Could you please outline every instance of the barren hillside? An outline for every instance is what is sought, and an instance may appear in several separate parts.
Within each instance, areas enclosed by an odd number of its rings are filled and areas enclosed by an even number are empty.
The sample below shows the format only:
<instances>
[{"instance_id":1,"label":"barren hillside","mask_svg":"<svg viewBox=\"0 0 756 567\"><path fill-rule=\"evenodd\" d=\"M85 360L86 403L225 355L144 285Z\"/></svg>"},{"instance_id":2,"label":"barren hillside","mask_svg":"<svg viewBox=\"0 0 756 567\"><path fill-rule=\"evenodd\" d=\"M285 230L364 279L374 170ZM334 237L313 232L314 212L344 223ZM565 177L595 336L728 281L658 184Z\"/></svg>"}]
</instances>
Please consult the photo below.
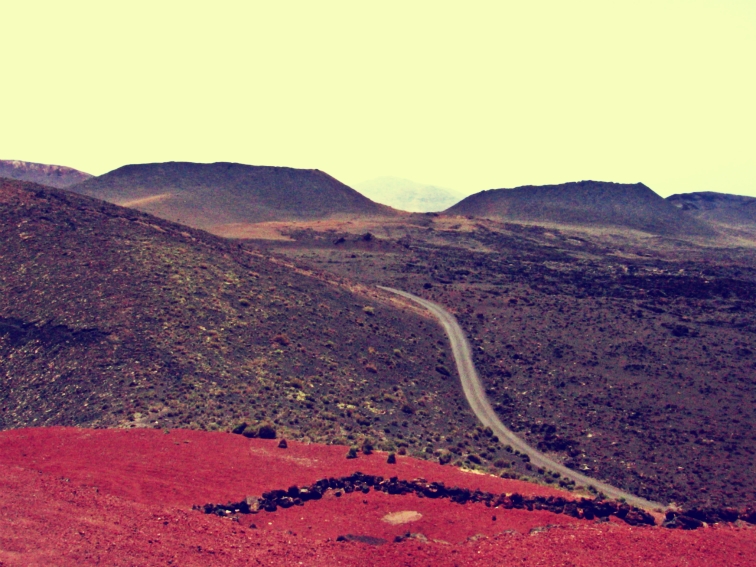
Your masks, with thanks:
<instances>
[{"instance_id":1,"label":"barren hillside","mask_svg":"<svg viewBox=\"0 0 756 567\"><path fill-rule=\"evenodd\" d=\"M282 261L198 231L83 196L21 182L3 181L0 187L0 380L0 428L54 425L227 429L246 421L252 433L264 422L296 438L356 445L366 443L431 456L458 437L476 433L471 450L480 452L488 440L475 432L475 419L466 410L456 382L434 369L450 365L443 334L431 320L381 302L374 291L352 293L349 282L297 270Z\"/></svg>"},{"instance_id":2,"label":"barren hillside","mask_svg":"<svg viewBox=\"0 0 756 567\"><path fill-rule=\"evenodd\" d=\"M756 198L745 196L711 192L695 192L697 193L677 194L666 198L668 202L694 217L728 225L752 227L756 227Z\"/></svg>"},{"instance_id":3,"label":"barren hillside","mask_svg":"<svg viewBox=\"0 0 756 567\"><path fill-rule=\"evenodd\" d=\"M446 214L501 219L499 220L578 226L588 228L598 227L603 228L628 229L669 236L711 236L715 232L704 223L688 216L641 183L625 184L591 181L544 186L527 186L510 189L493 189L471 195L447 210Z\"/></svg>"},{"instance_id":4,"label":"barren hillside","mask_svg":"<svg viewBox=\"0 0 756 567\"><path fill-rule=\"evenodd\" d=\"M29 181L57 188L65 188L75 184L80 183L92 177L91 175L68 167L63 166L42 164L15 160L0 160L0 178L14 179L24 181Z\"/></svg>"},{"instance_id":5,"label":"barren hillside","mask_svg":"<svg viewBox=\"0 0 756 567\"><path fill-rule=\"evenodd\" d=\"M183 162L128 165L70 188L72 191L143 211L165 219L208 230L231 224L267 221L321 219L336 217L389 216L396 213L388 207L375 203L322 171L225 163L202 164Z\"/></svg>"},{"instance_id":6,"label":"barren hillside","mask_svg":"<svg viewBox=\"0 0 756 567\"><path fill-rule=\"evenodd\" d=\"M756 502L754 365L756 360L756 260L753 249L687 244L678 239L585 234L510 223L418 214L412 223L373 231L377 236L367 243L356 234L335 235L306 231L290 233L297 241L275 243L277 249L301 261L346 276L410 291L453 310L472 343L474 358L491 402L504 423L533 444L570 467L652 500L690 506L736 506ZM465 458L464 444L452 449Z\"/></svg>"}]
</instances>

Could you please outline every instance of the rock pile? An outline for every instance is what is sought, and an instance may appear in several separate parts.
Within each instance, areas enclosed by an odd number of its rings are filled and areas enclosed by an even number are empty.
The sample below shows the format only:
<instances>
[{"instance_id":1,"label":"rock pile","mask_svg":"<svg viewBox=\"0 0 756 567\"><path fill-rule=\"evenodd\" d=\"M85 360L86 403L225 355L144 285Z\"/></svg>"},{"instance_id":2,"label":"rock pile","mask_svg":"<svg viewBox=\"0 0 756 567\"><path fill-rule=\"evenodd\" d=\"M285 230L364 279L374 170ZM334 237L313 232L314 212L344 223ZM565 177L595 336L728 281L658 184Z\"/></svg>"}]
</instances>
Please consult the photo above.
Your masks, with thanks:
<instances>
[{"instance_id":1,"label":"rock pile","mask_svg":"<svg viewBox=\"0 0 756 567\"><path fill-rule=\"evenodd\" d=\"M752 507L748 507L743 510L738 510L734 508L715 508L705 509L693 508L689 510L680 512L672 511L668 511L662 525L669 528L684 529L689 530L701 527L705 524L724 523L731 523L740 521L752 524L756 524L756 509Z\"/></svg>"},{"instance_id":2,"label":"rock pile","mask_svg":"<svg viewBox=\"0 0 756 567\"><path fill-rule=\"evenodd\" d=\"M515 493L498 495L483 491L457 487L447 487L441 482L428 482L424 479L401 480L396 477L388 478L355 472L351 475L339 478L323 478L306 487L292 486L285 490L273 490L265 493L260 497L249 497L242 501L225 504L208 504L193 507L207 514L226 516L237 514L254 514L261 511L274 512L278 509L304 505L308 501L321 499L327 491L332 490L335 496L356 492L369 493L371 489L393 495L407 495L413 493L420 498L446 498L458 504L481 503L488 507L510 509L544 510L583 519L605 518L615 516L634 526L654 525L654 517L642 510L617 501L605 500L599 498L571 500L561 497L525 496Z\"/></svg>"}]
</instances>

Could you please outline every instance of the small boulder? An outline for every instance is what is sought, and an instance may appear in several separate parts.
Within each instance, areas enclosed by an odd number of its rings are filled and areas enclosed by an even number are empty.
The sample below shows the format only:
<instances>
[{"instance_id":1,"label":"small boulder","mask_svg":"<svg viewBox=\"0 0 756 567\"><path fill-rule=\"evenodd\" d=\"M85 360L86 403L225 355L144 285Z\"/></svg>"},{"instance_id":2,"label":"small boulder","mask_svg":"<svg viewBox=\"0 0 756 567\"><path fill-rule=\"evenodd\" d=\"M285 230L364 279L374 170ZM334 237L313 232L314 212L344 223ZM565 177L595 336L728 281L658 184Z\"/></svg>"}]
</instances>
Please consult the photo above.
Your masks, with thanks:
<instances>
[{"instance_id":1,"label":"small boulder","mask_svg":"<svg viewBox=\"0 0 756 567\"><path fill-rule=\"evenodd\" d=\"M682 515L676 518L676 522L680 529L686 530L690 530L697 529L703 527L703 522L699 521L699 520Z\"/></svg>"},{"instance_id":2,"label":"small boulder","mask_svg":"<svg viewBox=\"0 0 756 567\"><path fill-rule=\"evenodd\" d=\"M242 422L242 423L233 428L232 431L233 434L242 434L247 427L248 427L248 423L244 422Z\"/></svg>"},{"instance_id":3,"label":"small boulder","mask_svg":"<svg viewBox=\"0 0 756 567\"><path fill-rule=\"evenodd\" d=\"M387 463L390 464L396 464L396 457L395 453L392 452L388 454Z\"/></svg>"},{"instance_id":4,"label":"small boulder","mask_svg":"<svg viewBox=\"0 0 756 567\"><path fill-rule=\"evenodd\" d=\"M263 509L267 512L274 512L277 510L277 506L276 502L268 501L264 503Z\"/></svg>"},{"instance_id":5,"label":"small boulder","mask_svg":"<svg viewBox=\"0 0 756 567\"><path fill-rule=\"evenodd\" d=\"M264 424L259 428L258 432L258 436L262 439L275 439L277 434L275 429L272 425L268 424Z\"/></svg>"},{"instance_id":6,"label":"small boulder","mask_svg":"<svg viewBox=\"0 0 756 567\"><path fill-rule=\"evenodd\" d=\"M443 376L447 377L451 376L449 371L445 366L441 365L437 365L435 368L435 371Z\"/></svg>"},{"instance_id":7,"label":"small boulder","mask_svg":"<svg viewBox=\"0 0 756 567\"><path fill-rule=\"evenodd\" d=\"M288 448L288 445L286 439L281 439L278 445L278 448L284 449Z\"/></svg>"}]
</instances>

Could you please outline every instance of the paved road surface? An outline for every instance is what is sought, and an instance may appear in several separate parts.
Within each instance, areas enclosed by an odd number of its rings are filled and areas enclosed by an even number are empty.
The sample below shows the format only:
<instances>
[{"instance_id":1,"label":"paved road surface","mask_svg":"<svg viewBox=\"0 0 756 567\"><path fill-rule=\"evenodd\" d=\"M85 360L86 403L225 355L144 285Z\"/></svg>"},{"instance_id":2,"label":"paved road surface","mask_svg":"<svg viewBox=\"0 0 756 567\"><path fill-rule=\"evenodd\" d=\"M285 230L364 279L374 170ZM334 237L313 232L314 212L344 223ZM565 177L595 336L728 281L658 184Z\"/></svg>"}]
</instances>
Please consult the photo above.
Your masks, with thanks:
<instances>
[{"instance_id":1,"label":"paved road surface","mask_svg":"<svg viewBox=\"0 0 756 567\"><path fill-rule=\"evenodd\" d=\"M650 510L665 507L665 506L631 494L577 472L552 459L529 445L501 422L488 401L483 387L472 359L470 347L465 335L454 316L439 305L404 291L378 285L380 289L394 293L418 303L439 319L449 338L464 393L472 410L483 425L491 428L502 444L510 444L512 448L528 455L534 466L557 472L564 478L570 479L583 486L591 486L611 498L617 499L624 498L629 504Z\"/></svg>"}]
</instances>

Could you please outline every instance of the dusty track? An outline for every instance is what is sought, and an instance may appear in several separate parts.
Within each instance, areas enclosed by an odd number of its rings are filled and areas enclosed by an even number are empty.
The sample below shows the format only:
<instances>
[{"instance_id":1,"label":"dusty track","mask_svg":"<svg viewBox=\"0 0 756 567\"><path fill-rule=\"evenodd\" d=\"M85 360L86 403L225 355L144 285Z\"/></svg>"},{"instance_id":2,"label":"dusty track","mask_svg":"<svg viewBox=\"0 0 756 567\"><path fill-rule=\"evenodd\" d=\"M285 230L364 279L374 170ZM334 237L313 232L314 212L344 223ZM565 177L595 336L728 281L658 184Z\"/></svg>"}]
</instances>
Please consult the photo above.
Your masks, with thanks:
<instances>
[{"instance_id":1,"label":"dusty track","mask_svg":"<svg viewBox=\"0 0 756 567\"><path fill-rule=\"evenodd\" d=\"M485 396L485 392L472 359L470 347L465 335L454 316L439 305L404 291L379 285L379 288L412 300L430 311L441 323L449 338L463 390L469 404L478 419L483 425L491 428L501 443L510 445L515 449L528 455L532 464L538 467L557 472L563 477L585 486L591 486L611 498L624 499L630 504L649 510L665 508L662 504L650 501L579 473L550 458L529 445L501 422Z\"/></svg>"}]
</instances>

